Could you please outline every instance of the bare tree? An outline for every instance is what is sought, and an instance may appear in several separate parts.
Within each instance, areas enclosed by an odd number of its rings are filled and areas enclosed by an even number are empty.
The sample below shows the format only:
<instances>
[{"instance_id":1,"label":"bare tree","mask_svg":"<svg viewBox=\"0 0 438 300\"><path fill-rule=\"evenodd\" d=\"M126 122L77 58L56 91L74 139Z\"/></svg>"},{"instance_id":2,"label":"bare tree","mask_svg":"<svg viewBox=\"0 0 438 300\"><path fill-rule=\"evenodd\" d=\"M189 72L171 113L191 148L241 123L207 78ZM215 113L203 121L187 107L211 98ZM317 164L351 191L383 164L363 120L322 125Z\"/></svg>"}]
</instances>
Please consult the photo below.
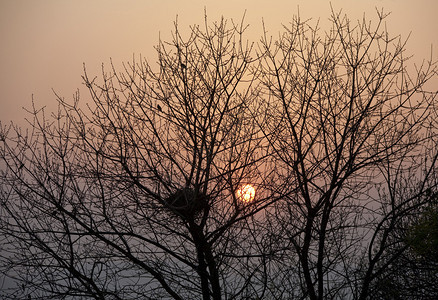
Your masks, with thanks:
<instances>
[{"instance_id":1,"label":"bare tree","mask_svg":"<svg viewBox=\"0 0 438 300\"><path fill-rule=\"evenodd\" d=\"M177 25L170 43L160 41L157 47L158 63L155 67L146 62L124 64L122 72L103 68L101 78L92 78L85 70L83 80L90 93L86 110L80 104L78 93L71 104L59 97L59 112L46 118L43 110L33 109L31 127L26 131L13 126L1 126L1 208L0 231L3 280L3 298L31 298L160 299L365 299L388 294L378 282L391 277L410 252L406 237L418 213L423 212L437 191L437 130L436 92L427 92L426 85L437 76L436 64L430 60L411 70L405 52L406 40L390 37L383 25L386 15L378 11L378 22L374 27L364 19L353 24L339 13L332 12L331 27L326 33L297 17L276 40L264 34L257 49L243 38L245 26L224 21L192 27L188 38L183 38ZM256 188L255 199L240 198L238 188L249 183Z\"/></svg>"},{"instance_id":2,"label":"bare tree","mask_svg":"<svg viewBox=\"0 0 438 300\"><path fill-rule=\"evenodd\" d=\"M275 157L279 184L288 187L270 212L270 234L276 234L277 248L282 249L276 257L280 277L288 279L289 288L279 284L278 289L286 289L291 298L304 299L364 299L372 297L372 285L386 269L406 251L406 247L394 247L403 243L403 239L391 238L405 217L419 211L429 200L424 193L436 190L436 161L438 153L436 149L436 92L427 92L424 85L437 74L436 64L430 60L410 71L405 51L406 42L399 37L390 37L384 25L385 14L378 11L378 22L374 26L364 19L355 23L338 13L332 12L331 29L321 33L318 27L296 18L277 41L265 34L260 45L262 79L269 102L264 130Z\"/></svg>"},{"instance_id":3,"label":"bare tree","mask_svg":"<svg viewBox=\"0 0 438 300\"><path fill-rule=\"evenodd\" d=\"M158 67L152 66L146 61L124 65L124 72L102 69L102 78L90 78L85 69L83 80L90 93L87 110L80 109L78 93L71 105L59 96L59 112L52 117L45 117L44 112L33 108L33 126L26 132L12 126L2 128L1 210L2 258L6 275L21 283L18 288L4 289L2 297L60 298L131 299L220 299L263 294L263 284L258 284L260 260L241 260L253 252L250 219L268 203L261 187L270 179L260 166L266 157L256 120L249 112L257 110L260 98L256 72L249 72L256 57L252 57L252 45L243 40L244 26L224 21L210 24L205 20L205 28L194 26L185 40L176 24L171 43L160 42L156 48L158 55ZM248 183L257 187L257 198L246 204L235 195L239 185Z\"/></svg>"}]
</instances>

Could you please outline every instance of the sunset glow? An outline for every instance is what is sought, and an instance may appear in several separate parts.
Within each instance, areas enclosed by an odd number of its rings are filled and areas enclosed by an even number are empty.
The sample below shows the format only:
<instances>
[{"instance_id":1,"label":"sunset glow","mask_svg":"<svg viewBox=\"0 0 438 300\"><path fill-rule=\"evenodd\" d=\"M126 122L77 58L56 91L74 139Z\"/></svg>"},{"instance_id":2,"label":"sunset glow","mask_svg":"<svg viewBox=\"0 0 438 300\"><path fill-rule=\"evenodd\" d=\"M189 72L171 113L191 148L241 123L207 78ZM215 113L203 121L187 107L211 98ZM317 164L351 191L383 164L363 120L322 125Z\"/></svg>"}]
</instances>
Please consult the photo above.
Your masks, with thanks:
<instances>
[{"instance_id":1,"label":"sunset glow","mask_svg":"<svg viewBox=\"0 0 438 300\"><path fill-rule=\"evenodd\" d=\"M253 201L255 197L255 189L252 185L248 184L242 186L236 191L236 195L239 200L243 202L248 203Z\"/></svg>"}]
</instances>

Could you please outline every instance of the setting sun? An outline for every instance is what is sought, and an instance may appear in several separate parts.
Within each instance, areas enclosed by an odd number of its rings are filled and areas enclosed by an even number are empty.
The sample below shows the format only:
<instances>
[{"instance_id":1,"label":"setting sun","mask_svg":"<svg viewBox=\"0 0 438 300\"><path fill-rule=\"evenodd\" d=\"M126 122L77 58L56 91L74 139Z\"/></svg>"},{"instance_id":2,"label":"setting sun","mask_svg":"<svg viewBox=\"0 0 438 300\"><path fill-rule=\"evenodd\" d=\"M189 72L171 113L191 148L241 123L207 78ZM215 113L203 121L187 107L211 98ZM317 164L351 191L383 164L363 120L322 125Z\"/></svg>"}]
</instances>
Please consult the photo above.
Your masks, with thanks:
<instances>
[{"instance_id":1,"label":"setting sun","mask_svg":"<svg viewBox=\"0 0 438 300\"><path fill-rule=\"evenodd\" d=\"M236 195L239 200L247 203L253 201L255 196L255 189L252 185L248 184L242 186L237 190Z\"/></svg>"}]
</instances>

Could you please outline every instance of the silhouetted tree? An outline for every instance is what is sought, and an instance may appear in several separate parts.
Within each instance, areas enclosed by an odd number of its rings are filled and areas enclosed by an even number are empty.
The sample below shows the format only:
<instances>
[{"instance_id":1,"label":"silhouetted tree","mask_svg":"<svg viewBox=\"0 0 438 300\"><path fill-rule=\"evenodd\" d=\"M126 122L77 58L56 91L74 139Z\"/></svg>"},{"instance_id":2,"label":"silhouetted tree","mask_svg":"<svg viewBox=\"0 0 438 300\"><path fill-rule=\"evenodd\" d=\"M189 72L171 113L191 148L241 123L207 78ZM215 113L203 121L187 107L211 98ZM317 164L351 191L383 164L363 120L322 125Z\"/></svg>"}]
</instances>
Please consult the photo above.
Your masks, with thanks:
<instances>
[{"instance_id":1,"label":"silhouetted tree","mask_svg":"<svg viewBox=\"0 0 438 300\"><path fill-rule=\"evenodd\" d=\"M146 61L124 65L123 72L102 69L102 78L90 78L85 69L83 80L90 93L87 110L80 109L78 93L71 105L59 97L59 112L51 118L45 117L42 110L33 109L33 127L24 132L14 126L2 128L1 216L2 252L2 270L8 277L23 282L23 289L3 289L2 297L23 297L28 293L32 298L159 299L221 299L261 293L259 258L249 262L241 258L253 252L252 240L260 233L251 232L250 219L267 204L261 188L270 177L260 174L265 154L256 120L249 112L257 110L259 99L255 72L249 72L255 58L251 56L252 46L242 38L245 28L237 24L230 25L224 20L210 25L206 19L205 28L192 27L187 40L182 37L176 24L171 43L160 42L156 48L158 55L158 67L153 67ZM241 184L259 186L257 198L247 205L235 197L235 192Z\"/></svg>"},{"instance_id":2,"label":"silhouetted tree","mask_svg":"<svg viewBox=\"0 0 438 300\"><path fill-rule=\"evenodd\" d=\"M424 195L427 190L436 188L437 153L436 100L437 91L430 93L425 90L426 83L437 74L436 64L430 60L411 70L405 52L405 42L399 37L391 37L383 26L386 15L378 11L378 22L374 26L365 20L354 23L337 13L332 12L331 28L323 32L296 17L275 42L266 33L260 44L262 79L269 103L263 129L273 151L279 183L287 187L274 209L267 210L270 214L268 232L275 235L278 250L277 261L278 276L285 280L275 288L291 293L289 298L304 299L362 299L373 298L371 287L395 260L407 251L402 239L390 238L405 217L419 211L429 200Z\"/></svg>"},{"instance_id":3,"label":"silhouetted tree","mask_svg":"<svg viewBox=\"0 0 438 300\"><path fill-rule=\"evenodd\" d=\"M391 261L379 275L371 287L373 296L385 299L434 299L438 297L438 287L436 283L438 279L438 223L437 194L433 193L428 190L424 196L428 203L420 208L404 214L403 218L400 218L394 230L389 233L389 238L392 242L393 248L391 251L400 253L400 255Z\"/></svg>"},{"instance_id":4,"label":"silhouetted tree","mask_svg":"<svg viewBox=\"0 0 438 300\"><path fill-rule=\"evenodd\" d=\"M376 27L363 20L354 25L345 17L332 11L331 28L324 32L297 17L276 40L264 34L257 48L243 39L244 25L224 22L191 27L189 38L183 39L176 25L172 41L157 45L158 63L156 68L145 61L124 65L123 72L103 69L101 78L91 78L85 70L83 80L90 93L87 110L81 109L78 93L71 104L59 97L59 112L48 119L42 110L32 109L33 125L26 131L13 126L1 126L1 257L3 278L18 284L2 291L2 297L125 299L364 299L391 295L378 286L411 251L406 239L416 214L422 213L429 204L431 191L437 190L437 129L436 92L427 92L426 85L438 73L434 62L426 62L412 70L408 68L404 40L390 37L382 26L386 15L379 13ZM256 196L252 202L239 201L236 190L248 182L256 187Z\"/></svg>"}]
</instances>

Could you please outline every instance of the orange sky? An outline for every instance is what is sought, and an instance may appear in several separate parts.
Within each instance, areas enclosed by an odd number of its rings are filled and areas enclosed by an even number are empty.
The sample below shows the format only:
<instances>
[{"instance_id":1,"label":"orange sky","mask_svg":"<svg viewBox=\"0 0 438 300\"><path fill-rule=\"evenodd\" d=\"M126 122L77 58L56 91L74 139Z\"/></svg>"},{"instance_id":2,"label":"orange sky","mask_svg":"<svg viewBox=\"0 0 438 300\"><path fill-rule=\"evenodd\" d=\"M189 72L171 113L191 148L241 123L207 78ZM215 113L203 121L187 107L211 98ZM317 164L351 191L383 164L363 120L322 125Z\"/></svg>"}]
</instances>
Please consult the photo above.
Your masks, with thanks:
<instances>
[{"instance_id":1,"label":"orange sky","mask_svg":"<svg viewBox=\"0 0 438 300\"><path fill-rule=\"evenodd\" d=\"M330 1L324 0L242 0L212 0L208 1L194 0L92 0L0 0L0 119L3 125L11 121L21 123L25 114L22 107L30 107L32 93L38 106L46 105L50 111L57 107L52 88L67 99L71 99L73 94L78 88L84 91L81 81L82 68L84 62L92 75L98 75L102 63L108 64L110 57L116 64L133 59L133 55L141 55L154 62L155 56L153 48L160 34L163 39L168 38L177 14L181 28L186 28L191 24L202 24L205 6L210 20L218 20L220 16L240 20L246 9L246 22L250 24L248 38L256 42L261 32L262 18L271 34L276 35L282 24L287 24L299 8L301 17L319 19L325 24L330 12ZM407 49L419 61L430 54L430 45L434 46L434 57L438 60L438 0L331 0L334 10L342 9L352 19L361 18L364 12L372 21L375 15L375 7L382 8L392 13L387 22L389 32L395 35L412 33ZM86 92L81 100L86 101Z\"/></svg>"}]
</instances>

